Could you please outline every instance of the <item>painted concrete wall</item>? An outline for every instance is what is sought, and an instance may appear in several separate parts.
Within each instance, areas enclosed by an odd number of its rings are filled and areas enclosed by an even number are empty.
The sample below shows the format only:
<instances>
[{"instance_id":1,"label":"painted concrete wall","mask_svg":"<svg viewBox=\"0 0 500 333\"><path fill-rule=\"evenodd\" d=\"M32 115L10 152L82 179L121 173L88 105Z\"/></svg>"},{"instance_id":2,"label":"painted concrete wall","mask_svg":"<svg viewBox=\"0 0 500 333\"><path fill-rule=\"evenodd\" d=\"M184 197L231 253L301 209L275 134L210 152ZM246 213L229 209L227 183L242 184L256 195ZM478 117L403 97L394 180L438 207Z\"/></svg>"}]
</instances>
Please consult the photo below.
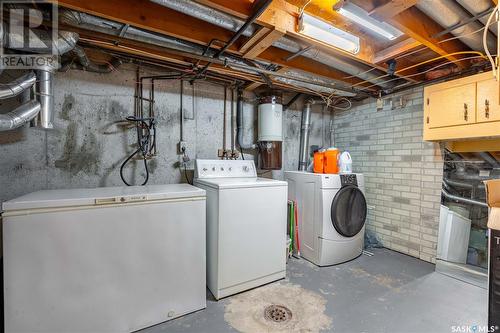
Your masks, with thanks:
<instances>
[{"instance_id":1,"label":"painted concrete wall","mask_svg":"<svg viewBox=\"0 0 500 333\"><path fill-rule=\"evenodd\" d=\"M368 204L374 208L369 211L368 229L387 247L429 261L435 257L442 168L439 150L432 144L422 142L422 89L409 94L410 100L405 108L376 112L374 100L366 100L349 111L336 111L332 120L330 111L322 113L322 106L313 107L310 145L330 146L330 126L334 131L335 146L351 151L354 161L354 171L365 173ZM47 131L26 126L14 131L0 133L0 202L37 190L122 185L119 175L119 165L135 148L135 130L122 122L125 117L133 114L135 74L136 67L127 65L110 74L96 74L79 71L55 74L55 129ZM187 153L192 158L217 158L217 148L222 148L223 110L224 91L221 86L201 82L194 85L194 93L188 82L184 87L183 107L188 119L184 120L184 133L188 148ZM157 82L155 111L158 119L158 156L148 163L151 169L150 184L186 182L184 176L176 164L182 159L177 153L177 144L180 138L180 109L179 82ZM284 113L283 171L263 172L262 176L282 179L284 170L296 170L298 165L300 126L303 101L299 100ZM245 137L255 139L256 109L254 96L248 94L244 109ZM142 162L134 162L127 169L127 178L137 183L142 181L144 174ZM227 149L230 144L230 101L227 105ZM4 101L0 107L4 110L12 107L12 101ZM146 69L143 74L153 74Z\"/></svg>"},{"instance_id":2,"label":"painted concrete wall","mask_svg":"<svg viewBox=\"0 0 500 333\"><path fill-rule=\"evenodd\" d=\"M428 261L433 262L436 255L443 162L441 150L438 144L422 141L423 119L423 88L417 88L397 95L387 96L386 103L393 100L393 107L388 107L378 112L375 99L368 99L345 112L335 112L334 117L334 131L335 145L343 150L347 150L352 154L354 171L365 174L366 197L370 207L366 231L377 238L385 247ZM400 95L406 99L406 107L401 107L399 100Z\"/></svg>"},{"instance_id":3,"label":"painted concrete wall","mask_svg":"<svg viewBox=\"0 0 500 333\"><path fill-rule=\"evenodd\" d=\"M26 126L18 130L0 133L0 202L37 190L122 185L119 173L120 163L135 149L136 139L135 129L127 127L123 120L126 116L133 115L135 74L136 66L122 66L119 70L109 74L97 74L79 71L55 74L55 110L54 129L47 131ZM184 120L184 133L188 148L187 153L192 158L217 158L217 149L222 147L224 90L221 86L200 82L194 84L194 100L192 87L186 82L184 86L183 108L188 119ZM177 153L177 144L180 138L180 85L178 81L156 82L155 109L158 120L158 156L149 162L151 171L150 184L159 184L185 182L184 176L176 165L182 159ZM298 164L301 102L297 102L284 114L284 169L296 169ZM255 138L256 108L253 94L248 96L244 108L245 137ZM142 182L144 172L142 161L131 163L126 170L127 178L136 183ZM314 124L311 137L311 144L321 144L321 114L317 111L313 115ZM230 93L228 89L227 116L226 127L228 131L227 148L230 149ZM0 110L10 110L13 101L3 101ZM274 172L274 177L280 178L283 172ZM142 74L154 74L144 69ZM270 177L272 173L268 172L262 175Z\"/></svg>"}]
</instances>

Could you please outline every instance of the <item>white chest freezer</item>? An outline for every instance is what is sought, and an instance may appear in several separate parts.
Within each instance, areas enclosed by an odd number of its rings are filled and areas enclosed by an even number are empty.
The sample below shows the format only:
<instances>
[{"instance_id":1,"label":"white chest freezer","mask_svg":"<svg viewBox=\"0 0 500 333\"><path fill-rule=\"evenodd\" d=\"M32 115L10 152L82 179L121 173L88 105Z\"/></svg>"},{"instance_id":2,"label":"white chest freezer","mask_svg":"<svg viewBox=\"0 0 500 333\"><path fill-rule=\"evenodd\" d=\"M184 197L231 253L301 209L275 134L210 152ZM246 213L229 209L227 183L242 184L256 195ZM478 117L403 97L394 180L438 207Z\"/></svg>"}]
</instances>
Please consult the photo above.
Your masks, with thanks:
<instances>
[{"instance_id":1,"label":"white chest freezer","mask_svg":"<svg viewBox=\"0 0 500 333\"><path fill-rule=\"evenodd\" d=\"M206 307L205 271L205 191L188 185L169 185L40 191L4 203L3 226L5 326L6 332L102 332L129 332L153 325Z\"/></svg>"}]
</instances>

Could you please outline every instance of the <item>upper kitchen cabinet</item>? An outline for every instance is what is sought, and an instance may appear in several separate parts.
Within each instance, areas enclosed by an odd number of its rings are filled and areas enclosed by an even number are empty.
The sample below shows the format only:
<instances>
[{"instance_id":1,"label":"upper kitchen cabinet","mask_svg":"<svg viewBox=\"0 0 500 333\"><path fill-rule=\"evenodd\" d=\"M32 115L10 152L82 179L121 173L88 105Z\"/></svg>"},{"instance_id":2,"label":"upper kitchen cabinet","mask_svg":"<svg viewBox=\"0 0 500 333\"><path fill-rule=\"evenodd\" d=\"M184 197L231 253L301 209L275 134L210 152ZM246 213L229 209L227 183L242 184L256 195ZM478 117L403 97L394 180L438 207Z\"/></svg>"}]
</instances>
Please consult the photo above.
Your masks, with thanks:
<instances>
[{"instance_id":1,"label":"upper kitchen cabinet","mask_svg":"<svg viewBox=\"0 0 500 333\"><path fill-rule=\"evenodd\" d=\"M500 108L499 85L490 71L472 76L424 87L424 140L432 141L445 140L453 140L489 137L500 137Z\"/></svg>"}]
</instances>

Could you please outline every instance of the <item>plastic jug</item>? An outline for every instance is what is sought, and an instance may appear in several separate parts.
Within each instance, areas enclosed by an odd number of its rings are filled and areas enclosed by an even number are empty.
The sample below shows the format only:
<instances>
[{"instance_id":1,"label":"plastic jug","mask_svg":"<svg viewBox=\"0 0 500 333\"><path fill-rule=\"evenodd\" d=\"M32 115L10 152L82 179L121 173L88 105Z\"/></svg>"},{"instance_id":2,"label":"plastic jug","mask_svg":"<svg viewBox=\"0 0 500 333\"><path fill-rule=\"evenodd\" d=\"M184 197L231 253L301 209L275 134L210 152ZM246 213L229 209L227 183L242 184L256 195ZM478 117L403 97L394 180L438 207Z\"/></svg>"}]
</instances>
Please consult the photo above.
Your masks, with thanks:
<instances>
[{"instance_id":1,"label":"plastic jug","mask_svg":"<svg viewBox=\"0 0 500 333\"><path fill-rule=\"evenodd\" d=\"M314 173L324 173L325 154L325 150L323 149L324 150L320 150L314 153L314 159L313 157L314 162L313 165L313 169Z\"/></svg>"},{"instance_id":2,"label":"plastic jug","mask_svg":"<svg viewBox=\"0 0 500 333\"><path fill-rule=\"evenodd\" d=\"M350 152L344 152L340 155L339 160L339 165L340 173L352 173L352 159L350 154L348 153Z\"/></svg>"},{"instance_id":3,"label":"plastic jug","mask_svg":"<svg viewBox=\"0 0 500 333\"><path fill-rule=\"evenodd\" d=\"M332 148L328 148L325 153L324 160L324 173L332 174L336 174L339 173L338 160L339 155L340 153L338 149L333 147Z\"/></svg>"}]
</instances>

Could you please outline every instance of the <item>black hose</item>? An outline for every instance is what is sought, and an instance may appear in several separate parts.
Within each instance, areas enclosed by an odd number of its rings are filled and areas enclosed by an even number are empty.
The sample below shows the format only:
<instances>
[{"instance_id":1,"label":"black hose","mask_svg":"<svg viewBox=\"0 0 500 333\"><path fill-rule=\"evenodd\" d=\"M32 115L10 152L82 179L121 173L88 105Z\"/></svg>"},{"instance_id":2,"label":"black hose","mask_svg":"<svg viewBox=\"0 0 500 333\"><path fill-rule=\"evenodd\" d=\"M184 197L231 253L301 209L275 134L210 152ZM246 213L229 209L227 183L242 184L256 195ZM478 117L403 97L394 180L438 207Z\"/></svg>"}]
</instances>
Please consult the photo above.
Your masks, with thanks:
<instances>
[{"instance_id":1,"label":"black hose","mask_svg":"<svg viewBox=\"0 0 500 333\"><path fill-rule=\"evenodd\" d=\"M147 156L150 152L150 143L152 143L151 147L153 147L155 142L156 137L155 132L155 118L138 118L134 116L130 116L125 119L131 122L135 122L137 131L137 140L138 148L130 155L129 155L121 165L120 170L120 176L124 184L128 186L133 186L124 179L123 171L126 165L136 154L141 153L143 158L144 166L146 173L145 179L141 185L142 186L146 185L149 179L149 169L147 163ZM145 135L141 132L146 129L146 133Z\"/></svg>"}]
</instances>

